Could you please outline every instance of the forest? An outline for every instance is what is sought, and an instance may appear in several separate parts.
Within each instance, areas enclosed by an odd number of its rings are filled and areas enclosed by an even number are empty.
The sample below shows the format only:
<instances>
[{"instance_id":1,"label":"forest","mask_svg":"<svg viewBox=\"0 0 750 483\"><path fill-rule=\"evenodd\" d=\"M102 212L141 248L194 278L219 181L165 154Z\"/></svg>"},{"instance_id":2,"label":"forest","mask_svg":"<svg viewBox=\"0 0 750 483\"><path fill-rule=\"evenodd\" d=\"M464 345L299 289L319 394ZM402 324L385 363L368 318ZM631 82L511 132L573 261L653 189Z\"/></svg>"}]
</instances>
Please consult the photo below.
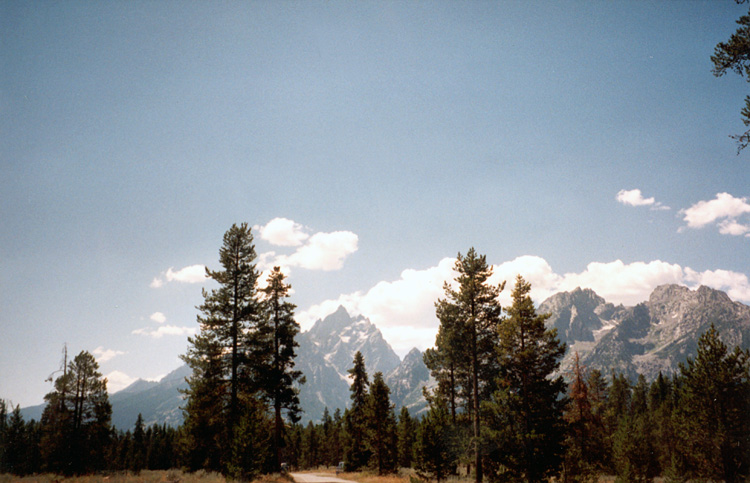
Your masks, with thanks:
<instances>
[{"instance_id":1,"label":"forest","mask_svg":"<svg viewBox=\"0 0 750 483\"><path fill-rule=\"evenodd\" d=\"M699 340L695 358L688 358L676 374L630 381L621 374L589 370L577 362L570 374L559 374L560 362L566 351L555 330L544 327L548 315L538 313L530 296L531 285L519 275L511 292L511 306L500 307L499 296L506 286L489 284L492 267L472 248L455 260L455 278L435 304L439 328L434 347L423 356L436 384L423 391L429 406L425 413L413 415L403 406L397 414L381 372L369 375L361 353L355 354L350 371L350 407L325 411L322 421L301 426L298 390L305 377L295 367L295 336L300 332L289 297L291 287L277 266L261 284L251 230L246 223L232 226L224 235L219 254L220 269L205 271L218 288L203 291L197 319L200 327L182 358L192 370L184 396L184 424L177 429L165 425L145 426L140 416L133 428L113 428L105 379L94 357L85 350L63 363L40 420L24 421L19 408L0 400L0 472L22 476L41 472L70 475L178 468L219 472L231 479L247 480L285 468L307 469L344 463L345 470L387 474L412 467L415 480L444 480L458 476L476 481L596 481L602 475L616 475L618 481L651 481L659 475L669 481L746 481L750 474L750 350L726 347L713 325Z\"/></svg>"}]
</instances>

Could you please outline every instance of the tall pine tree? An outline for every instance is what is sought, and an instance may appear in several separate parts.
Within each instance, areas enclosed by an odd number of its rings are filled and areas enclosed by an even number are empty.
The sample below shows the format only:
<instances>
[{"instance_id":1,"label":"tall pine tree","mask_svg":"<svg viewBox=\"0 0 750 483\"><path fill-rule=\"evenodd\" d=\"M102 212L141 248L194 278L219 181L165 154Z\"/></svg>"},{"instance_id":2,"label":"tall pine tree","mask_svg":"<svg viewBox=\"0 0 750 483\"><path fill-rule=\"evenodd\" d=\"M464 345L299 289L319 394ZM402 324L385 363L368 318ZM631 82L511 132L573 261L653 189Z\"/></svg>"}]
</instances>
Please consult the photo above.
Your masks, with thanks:
<instances>
[{"instance_id":1,"label":"tall pine tree","mask_svg":"<svg viewBox=\"0 0 750 483\"><path fill-rule=\"evenodd\" d=\"M262 367L265 347L258 327L260 312L257 288L258 273L254 262L256 257L251 229L244 223L238 226L234 224L224 235L222 246L219 251L219 260L223 270L215 271L206 269L206 275L218 284L218 288L203 291L204 302L198 307L200 330L196 336L188 339L190 345L183 359L193 370L185 392L188 400L185 410L185 423L190 466L194 469L202 468L225 472L235 453L231 446L242 443L235 438L234 432L243 416L243 406L253 406L247 399L254 396L260 385L257 367Z\"/></svg>"},{"instance_id":2,"label":"tall pine tree","mask_svg":"<svg viewBox=\"0 0 750 483\"><path fill-rule=\"evenodd\" d=\"M501 315L501 308L498 297L504 285L495 286L488 282L493 272L484 255L479 255L472 247L465 256L458 254L454 269L458 274L455 280L457 289L446 283L444 287L446 298L436 302L436 312L441 322L436 352L426 357L425 361L432 366L433 374L445 387L444 392L451 407L452 419L455 420L455 402L459 382L465 385L466 408L471 417L473 434L472 447L476 472L475 479L479 483L483 480L483 452L481 443L482 421L480 407L493 391L497 367L496 349L498 344L498 326Z\"/></svg>"},{"instance_id":3,"label":"tall pine tree","mask_svg":"<svg viewBox=\"0 0 750 483\"><path fill-rule=\"evenodd\" d=\"M294 319L295 305L287 301L291 286L284 282L285 277L279 267L274 267L267 280L267 286L262 290L265 295L263 302L263 314L260 331L267 338L266 347L273 352L267 357L261 377L263 390L274 411L274 423L272 465L276 472L280 470L284 423L282 417L282 411L286 412L287 418L293 423L298 422L301 409L299 403L298 390L294 385L305 382L302 372L294 369L295 348L299 346L294 337L299 333L299 326Z\"/></svg>"},{"instance_id":4,"label":"tall pine tree","mask_svg":"<svg viewBox=\"0 0 750 483\"><path fill-rule=\"evenodd\" d=\"M345 431L346 437L344 453L344 463L347 471L355 471L367 465L370 457L370 452L366 446L366 410L368 398L368 390L369 382L362 353L357 351L353 360L353 367L348 371L352 381L350 388L351 407L345 412Z\"/></svg>"},{"instance_id":5,"label":"tall pine tree","mask_svg":"<svg viewBox=\"0 0 750 483\"><path fill-rule=\"evenodd\" d=\"M385 383L381 372L376 372L373 377L373 381L370 387L365 414L366 418L368 446L372 454L371 459L373 465L381 475L395 471L397 467L397 442L395 417L390 399L390 390Z\"/></svg>"},{"instance_id":6,"label":"tall pine tree","mask_svg":"<svg viewBox=\"0 0 750 483\"><path fill-rule=\"evenodd\" d=\"M494 393L492 402L486 405L491 418L489 436L494 448L493 463L498 464L492 473L494 478L521 481L540 481L558 472L565 427L563 417L565 384L562 377L552 378L552 374L558 369L566 347L558 339L555 329L546 330L544 322L550 316L537 314L530 295L531 285L518 275L512 295L512 305L507 310L508 317L500 325L500 343L497 353L500 365L499 380L500 389Z\"/></svg>"}]
</instances>

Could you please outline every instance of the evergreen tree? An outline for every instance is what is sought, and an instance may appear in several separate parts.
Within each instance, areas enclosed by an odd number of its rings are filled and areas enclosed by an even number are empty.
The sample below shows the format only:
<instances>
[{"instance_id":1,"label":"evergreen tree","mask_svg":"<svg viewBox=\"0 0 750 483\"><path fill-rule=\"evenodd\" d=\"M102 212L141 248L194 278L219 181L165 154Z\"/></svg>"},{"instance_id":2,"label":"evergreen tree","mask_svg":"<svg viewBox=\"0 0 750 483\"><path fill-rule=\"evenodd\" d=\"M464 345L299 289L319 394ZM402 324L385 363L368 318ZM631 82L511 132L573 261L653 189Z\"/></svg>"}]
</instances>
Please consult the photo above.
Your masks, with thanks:
<instances>
[{"instance_id":1,"label":"evergreen tree","mask_svg":"<svg viewBox=\"0 0 750 483\"><path fill-rule=\"evenodd\" d=\"M139 412L135 425L133 435L133 441L130 447L131 455L129 458L129 469L137 474L146 467L146 452L147 452L144 427L142 415Z\"/></svg>"},{"instance_id":2,"label":"evergreen tree","mask_svg":"<svg viewBox=\"0 0 750 483\"><path fill-rule=\"evenodd\" d=\"M422 419L417 429L415 451L417 474L424 479L434 478L439 482L445 479L455 471L457 457L455 451L454 435L451 425L451 418L443 400L439 400L430 405L430 409Z\"/></svg>"},{"instance_id":3,"label":"evergreen tree","mask_svg":"<svg viewBox=\"0 0 750 483\"><path fill-rule=\"evenodd\" d=\"M397 467L397 442L395 417L393 411L393 406L390 401L390 390L385 383L381 372L376 372L373 377L373 381L370 388L365 415L365 419L367 427L367 445L372 455L371 459L379 474L381 475L395 471Z\"/></svg>"},{"instance_id":4,"label":"evergreen tree","mask_svg":"<svg viewBox=\"0 0 750 483\"><path fill-rule=\"evenodd\" d=\"M309 469L317 467L319 464L319 440L316 428L310 420L303 434L302 451L302 466Z\"/></svg>"},{"instance_id":5,"label":"evergreen tree","mask_svg":"<svg viewBox=\"0 0 750 483\"><path fill-rule=\"evenodd\" d=\"M643 375L640 375L637 383L632 392L629 413L619 419L618 426L613 438L613 459L618 477L622 481L629 481L642 482L651 481L658 473L658 459L653 445L652 424L648 409L647 396L648 387Z\"/></svg>"},{"instance_id":6,"label":"evergreen tree","mask_svg":"<svg viewBox=\"0 0 750 483\"><path fill-rule=\"evenodd\" d=\"M593 411L593 404L589 386L589 379L576 351L574 358L574 363L570 383L568 387L568 404L564 416L568 426L565 442L566 450L563 468L563 481L590 481L597 473L596 448L601 442L596 439L595 417Z\"/></svg>"},{"instance_id":7,"label":"evergreen tree","mask_svg":"<svg viewBox=\"0 0 750 483\"><path fill-rule=\"evenodd\" d=\"M406 406L402 406L400 413L397 430L398 438L398 463L400 467L407 468L411 468L413 459L415 439L416 435L415 422L411 417Z\"/></svg>"},{"instance_id":8,"label":"evergreen tree","mask_svg":"<svg viewBox=\"0 0 750 483\"><path fill-rule=\"evenodd\" d=\"M496 354L498 339L497 330L501 314L501 308L498 298L503 286L490 285L488 281L492 274L492 269L487 263L485 255L478 255L472 247L465 256L458 254L454 269L458 274L456 279L457 291L446 283L444 289L446 297L436 302L436 312L441 321L435 354L426 356L425 362L431 365L437 379L443 382L454 417L457 383L462 382L466 388L465 395L467 412L471 415L473 434L472 445L477 483L482 482L482 448L480 443L481 421L480 404L487 400L494 389L494 383L498 368Z\"/></svg>"},{"instance_id":9,"label":"evergreen tree","mask_svg":"<svg viewBox=\"0 0 750 483\"><path fill-rule=\"evenodd\" d=\"M275 471L270 465L272 458L272 442L273 424L268 415L266 406L254 397L243 395L240 400L242 409L239 422L232 433L234 439L230 445L231 454L226 464L226 473L233 479L244 481L251 481L261 473Z\"/></svg>"},{"instance_id":10,"label":"evergreen tree","mask_svg":"<svg viewBox=\"0 0 750 483\"><path fill-rule=\"evenodd\" d=\"M294 319L295 305L284 300L289 296L290 285L284 283L284 276L279 267L274 267L267 280L267 287L262 290L265 295L261 332L265 332L270 340L267 346L272 349L272 354L266 358L267 364L263 371L263 389L274 410L273 454L272 465L276 471L280 471L284 424L282 418L282 410L286 412L288 419L293 423L298 421L301 410L297 390L294 383L305 383L302 372L294 369L295 347L299 346L294 337L299 333L299 326Z\"/></svg>"},{"instance_id":11,"label":"evergreen tree","mask_svg":"<svg viewBox=\"0 0 750 483\"><path fill-rule=\"evenodd\" d=\"M440 397L446 400L451 414L452 422L455 426L459 401L463 400L464 404L468 404L471 400L470 357L467 350L469 344L467 331L463 330L460 322L458 305L448 300L438 300L435 305L439 326L434 348L427 349L424 353L423 358L425 364L438 384L432 397ZM467 407L466 411L471 411L472 407Z\"/></svg>"},{"instance_id":12,"label":"evergreen tree","mask_svg":"<svg viewBox=\"0 0 750 483\"><path fill-rule=\"evenodd\" d=\"M684 462L684 476L697 479L722 480L729 482L744 481L750 474L750 351L736 347L731 353L720 339L714 324L700 337L695 358L688 358L687 363L680 366L681 375L680 400L675 414L678 431L678 446Z\"/></svg>"},{"instance_id":13,"label":"evergreen tree","mask_svg":"<svg viewBox=\"0 0 750 483\"><path fill-rule=\"evenodd\" d=\"M562 377L552 378L552 374L558 369L566 347L558 339L555 329L546 330L544 323L549 315L538 315L529 294L532 286L518 275L512 295L512 306L507 309L508 316L501 325L498 352L500 363L500 389L496 391L491 402L486 405L491 421L488 436L493 445L494 477L498 479L511 479L527 481L539 481L556 473L559 467L564 429L563 410L567 402L563 396L565 385Z\"/></svg>"},{"instance_id":14,"label":"evergreen tree","mask_svg":"<svg viewBox=\"0 0 750 483\"><path fill-rule=\"evenodd\" d=\"M111 433L111 410L106 387L106 381L98 371L98 364L90 353L83 351L69 362L61 375L54 381L54 390L45 396L47 403L42 415L42 442L43 456L48 470L70 474L76 474L103 469Z\"/></svg>"},{"instance_id":15,"label":"evergreen tree","mask_svg":"<svg viewBox=\"0 0 750 483\"><path fill-rule=\"evenodd\" d=\"M345 426L346 440L344 454L345 467L347 471L355 471L367 465L370 457L370 452L366 446L366 420L365 422L369 382L362 353L357 350L353 362L353 367L348 370L352 381L350 388L351 407L345 412Z\"/></svg>"},{"instance_id":16,"label":"evergreen tree","mask_svg":"<svg viewBox=\"0 0 750 483\"><path fill-rule=\"evenodd\" d=\"M236 461L239 450L234 445L241 447L252 443L238 440L235 430L246 415L240 402L254 406L255 402L250 401L260 388L259 368L263 367L267 351L263 332L258 329L260 314L257 286L258 273L254 261L256 256L251 229L245 224L233 225L224 235L218 258L223 270L215 271L206 269L207 276L217 282L219 287L210 291L203 290L204 303L198 306L200 331L195 337L190 337L188 352L182 358L194 371L188 381L184 444L189 455L189 466L193 469L203 468L227 473L229 461ZM254 469L245 468L241 472L253 473ZM244 437L254 437L244 431Z\"/></svg>"},{"instance_id":17,"label":"evergreen tree","mask_svg":"<svg viewBox=\"0 0 750 483\"><path fill-rule=\"evenodd\" d=\"M20 406L17 405L10 415L7 425L3 444L4 454L4 471L14 475L22 476L31 472L26 464L26 460L28 449L28 444L26 430L26 426L21 415Z\"/></svg>"}]
</instances>

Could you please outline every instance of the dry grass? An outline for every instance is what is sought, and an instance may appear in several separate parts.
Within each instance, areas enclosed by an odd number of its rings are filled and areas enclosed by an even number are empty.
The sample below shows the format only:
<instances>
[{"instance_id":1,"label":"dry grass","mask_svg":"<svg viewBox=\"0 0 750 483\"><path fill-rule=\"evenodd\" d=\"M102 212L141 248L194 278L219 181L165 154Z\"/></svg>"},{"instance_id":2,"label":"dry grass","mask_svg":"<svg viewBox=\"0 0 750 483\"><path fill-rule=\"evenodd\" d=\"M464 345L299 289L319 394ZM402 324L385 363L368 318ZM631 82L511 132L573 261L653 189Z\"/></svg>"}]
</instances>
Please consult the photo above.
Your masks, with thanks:
<instances>
[{"instance_id":1,"label":"dry grass","mask_svg":"<svg viewBox=\"0 0 750 483\"><path fill-rule=\"evenodd\" d=\"M58 475L47 474L23 477L18 477L10 475L0 475L0 483L130 483L227 483L226 479L221 474L202 471L191 473L178 470L170 470L166 471L143 471L138 474L122 473L72 477L62 477ZM291 483L287 477L276 474L262 476L251 483Z\"/></svg>"}]
</instances>

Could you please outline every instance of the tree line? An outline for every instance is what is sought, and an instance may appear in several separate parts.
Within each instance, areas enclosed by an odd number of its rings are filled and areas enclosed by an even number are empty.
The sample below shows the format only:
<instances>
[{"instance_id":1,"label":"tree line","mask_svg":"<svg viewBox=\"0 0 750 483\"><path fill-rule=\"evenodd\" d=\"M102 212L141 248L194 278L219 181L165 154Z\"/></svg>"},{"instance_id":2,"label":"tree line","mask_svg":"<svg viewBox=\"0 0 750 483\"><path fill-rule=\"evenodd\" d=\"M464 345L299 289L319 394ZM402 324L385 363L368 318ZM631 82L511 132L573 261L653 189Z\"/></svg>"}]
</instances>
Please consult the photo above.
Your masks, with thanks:
<instances>
[{"instance_id":1,"label":"tree line","mask_svg":"<svg viewBox=\"0 0 750 483\"><path fill-rule=\"evenodd\" d=\"M537 313L530 295L531 285L519 276L512 291L510 307L500 307L499 296L505 284L491 285L492 268L473 248L456 258L454 283L445 283L444 296L435 303L439 327L435 345L423 357L436 383L423 391L429 407L417 416L402 407L397 415L381 372L369 377L361 353L356 354L349 370L351 401L347 409L325 410L322 421L301 426L298 392L305 379L294 364L298 327L284 274L277 266L261 282L250 227L235 224L225 233L219 255L221 269L205 271L218 288L203 291L203 303L198 307L200 328L182 359L193 369L185 393L182 427L145 426L140 415L133 429L113 429L105 381L93 356L84 350L69 362L66 353L40 421L23 422L19 409L0 400L0 473L28 474L44 471L68 475L107 471L178 468L217 471L239 480L281 470L283 462L295 469L342 463L348 472L368 468L382 474L412 467L420 478L442 480L459 473L480 481L543 481L554 476L564 481L593 481L601 474L616 474L621 481L649 481L658 474L677 482L689 479L742 481L750 475L750 351L724 346L714 326L700 338L695 359L688 359L677 374L632 382L619 373L608 376L580 365L577 355L571 374L559 374L560 362L567 348L545 324L549 315Z\"/></svg>"}]
</instances>

